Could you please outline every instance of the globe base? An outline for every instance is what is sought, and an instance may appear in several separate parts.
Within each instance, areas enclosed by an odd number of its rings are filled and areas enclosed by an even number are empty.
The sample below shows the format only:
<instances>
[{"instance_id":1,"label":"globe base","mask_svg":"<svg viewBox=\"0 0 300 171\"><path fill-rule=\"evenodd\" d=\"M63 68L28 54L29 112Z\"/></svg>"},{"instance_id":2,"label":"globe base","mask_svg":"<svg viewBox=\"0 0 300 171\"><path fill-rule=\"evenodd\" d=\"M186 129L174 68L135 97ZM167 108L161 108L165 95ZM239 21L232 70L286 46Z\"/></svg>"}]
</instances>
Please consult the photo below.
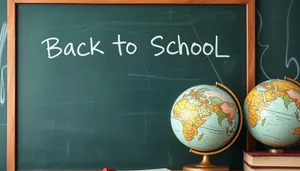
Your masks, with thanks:
<instances>
[{"instance_id":1,"label":"globe base","mask_svg":"<svg viewBox=\"0 0 300 171\"><path fill-rule=\"evenodd\" d=\"M228 166L218 166L214 165L211 163L208 155L204 155L202 161L198 164L187 165L183 167L183 171L228 171L230 170Z\"/></svg>"},{"instance_id":2,"label":"globe base","mask_svg":"<svg viewBox=\"0 0 300 171\"><path fill-rule=\"evenodd\" d=\"M269 152L272 153L283 153L285 151L282 149L269 149Z\"/></svg>"},{"instance_id":3,"label":"globe base","mask_svg":"<svg viewBox=\"0 0 300 171\"><path fill-rule=\"evenodd\" d=\"M206 166L200 167L199 165L195 164L193 165L187 165L183 167L183 171L228 171L230 170L228 166L216 166L214 165L210 166Z\"/></svg>"}]
</instances>

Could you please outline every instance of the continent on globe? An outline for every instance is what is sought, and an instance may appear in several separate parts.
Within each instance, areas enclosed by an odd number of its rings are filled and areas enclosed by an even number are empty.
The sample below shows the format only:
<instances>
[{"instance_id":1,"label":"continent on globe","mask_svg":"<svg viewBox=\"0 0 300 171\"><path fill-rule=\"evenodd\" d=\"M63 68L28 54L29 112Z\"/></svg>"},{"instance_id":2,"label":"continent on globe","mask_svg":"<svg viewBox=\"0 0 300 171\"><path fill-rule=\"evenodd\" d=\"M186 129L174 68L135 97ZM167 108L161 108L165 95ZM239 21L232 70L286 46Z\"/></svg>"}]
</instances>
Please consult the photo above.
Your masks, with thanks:
<instances>
[{"instance_id":1,"label":"continent on globe","mask_svg":"<svg viewBox=\"0 0 300 171\"><path fill-rule=\"evenodd\" d=\"M239 123L239 119L237 106L231 96L221 89L214 86L204 85L200 85L189 88L185 91L175 100L171 113L171 122L173 130L176 136L182 143L191 148L202 151L211 151L220 148L228 143L235 134Z\"/></svg>"},{"instance_id":2,"label":"continent on globe","mask_svg":"<svg viewBox=\"0 0 300 171\"><path fill-rule=\"evenodd\" d=\"M187 141L191 141L197 134L198 136L198 128L205 122L204 118L209 115L205 115L201 117L200 116L198 112L198 106L189 102L188 99L181 99L175 106L173 111L176 118L180 118L182 122L183 128L183 132L184 136Z\"/></svg>"},{"instance_id":3,"label":"continent on globe","mask_svg":"<svg viewBox=\"0 0 300 171\"><path fill-rule=\"evenodd\" d=\"M285 106L287 109L289 104L294 102L299 109L300 107L300 91L298 86L290 82L285 81L281 81L273 80L275 81L265 82L264 84L260 85L267 90L265 91L269 93L275 98L273 99L267 99L267 102L273 101L277 99L278 98L282 98L284 101Z\"/></svg>"},{"instance_id":4,"label":"continent on globe","mask_svg":"<svg viewBox=\"0 0 300 171\"><path fill-rule=\"evenodd\" d=\"M264 110L269 106L264 100L263 92L262 92L257 89L253 89L248 95L246 99L245 100L245 104L249 105L248 106L248 120L251 127L254 128L257 124L257 122L261 119L260 112ZM267 97L266 100L267 102Z\"/></svg>"},{"instance_id":5,"label":"continent on globe","mask_svg":"<svg viewBox=\"0 0 300 171\"><path fill-rule=\"evenodd\" d=\"M293 134L298 135L300 135L300 127L298 128L296 128L293 133Z\"/></svg>"},{"instance_id":6,"label":"continent on globe","mask_svg":"<svg viewBox=\"0 0 300 171\"><path fill-rule=\"evenodd\" d=\"M254 137L256 139L264 144L275 147L281 147L288 146L300 141L300 122L299 118L300 108L300 87L292 82L286 80L273 79L265 81L259 84L249 92L244 102L244 113L247 125L249 131Z\"/></svg>"},{"instance_id":7,"label":"continent on globe","mask_svg":"<svg viewBox=\"0 0 300 171\"><path fill-rule=\"evenodd\" d=\"M262 121L261 125L264 126L266 119L265 117Z\"/></svg>"}]
</instances>

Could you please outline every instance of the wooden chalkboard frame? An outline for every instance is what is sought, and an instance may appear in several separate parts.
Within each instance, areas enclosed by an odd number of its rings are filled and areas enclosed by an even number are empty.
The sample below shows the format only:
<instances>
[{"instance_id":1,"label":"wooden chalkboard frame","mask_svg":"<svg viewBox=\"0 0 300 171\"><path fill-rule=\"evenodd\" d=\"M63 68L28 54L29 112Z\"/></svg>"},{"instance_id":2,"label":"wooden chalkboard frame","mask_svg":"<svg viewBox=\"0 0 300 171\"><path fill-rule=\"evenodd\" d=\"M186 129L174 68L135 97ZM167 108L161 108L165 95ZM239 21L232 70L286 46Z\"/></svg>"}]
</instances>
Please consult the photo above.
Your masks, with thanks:
<instances>
[{"instance_id":1,"label":"wooden chalkboard frame","mask_svg":"<svg viewBox=\"0 0 300 171\"><path fill-rule=\"evenodd\" d=\"M7 120L7 171L16 171L16 102L16 57L16 42L17 44L16 35L16 5L19 4L88 4L216 4L235 4L246 5L246 64L247 68L246 75L247 75L246 82L247 80L246 87L248 93L255 85L255 0L7 0L8 13L7 17L8 25L8 48L7 52L8 70L8 87ZM247 132L247 150L251 151L255 149L255 141L251 135Z\"/></svg>"}]
</instances>

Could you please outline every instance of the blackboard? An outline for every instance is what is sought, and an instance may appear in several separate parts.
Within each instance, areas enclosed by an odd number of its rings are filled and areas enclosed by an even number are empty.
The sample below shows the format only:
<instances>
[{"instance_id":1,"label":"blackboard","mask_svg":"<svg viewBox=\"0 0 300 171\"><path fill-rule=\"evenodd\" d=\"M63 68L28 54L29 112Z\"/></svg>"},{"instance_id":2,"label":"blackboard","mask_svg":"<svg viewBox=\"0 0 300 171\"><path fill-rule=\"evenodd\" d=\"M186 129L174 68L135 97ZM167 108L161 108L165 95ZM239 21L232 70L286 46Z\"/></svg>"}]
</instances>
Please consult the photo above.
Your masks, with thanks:
<instances>
[{"instance_id":1,"label":"blackboard","mask_svg":"<svg viewBox=\"0 0 300 171\"><path fill-rule=\"evenodd\" d=\"M300 27L299 20L300 22L300 14L299 10L300 5L300 1L291 0L285 1L278 0L274 0L270 7L270 1L258 1L257 5L256 16L257 20L256 29L257 44L256 42L256 67L257 65L256 74L256 85L266 80L271 79L282 79L286 76L300 81L300 51L298 45L298 40L300 39L300 35L299 31ZM263 149L270 148L258 143L258 148ZM293 148L300 149L299 145Z\"/></svg>"},{"instance_id":2,"label":"blackboard","mask_svg":"<svg viewBox=\"0 0 300 171\"><path fill-rule=\"evenodd\" d=\"M300 34L298 30L300 29L299 18L300 20L300 14L299 10L297 10L300 6L300 1L290 0L287 1L273 0L271 9L268 1L258 1L256 17L257 17L257 29L256 27L257 35L257 66L260 66L257 70L257 84L268 79L275 79L279 78L283 79L285 75L299 81L300 79L300 52L297 44L300 38Z\"/></svg>"},{"instance_id":3,"label":"blackboard","mask_svg":"<svg viewBox=\"0 0 300 171\"><path fill-rule=\"evenodd\" d=\"M25 170L50 169L101 169L105 167L120 169L132 169L165 167L171 169L181 169L185 164L198 163L202 157L188 152L190 150L178 141L172 131L170 123L170 113L173 103L180 93L191 86L199 84L208 84L213 85L216 81L222 83L231 89L241 101L245 98L248 86L247 63L250 58L246 51L250 43L246 35L246 5L142 5L117 5L23 4L17 4L16 9L16 87L16 169ZM245 130L243 130L240 137L233 146L224 152L213 156L212 160L215 164L228 165L232 168L242 168L242 149L246 149ZM177 45L187 43L181 47Z\"/></svg>"},{"instance_id":4,"label":"blackboard","mask_svg":"<svg viewBox=\"0 0 300 171\"><path fill-rule=\"evenodd\" d=\"M0 0L0 170L6 171L6 131L7 133L6 121L7 105L6 107L7 84L6 86L7 80L7 48L6 44L7 36L7 30L6 15L7 11L6 4L6 0Z\"/></svg>"}]
</instances>

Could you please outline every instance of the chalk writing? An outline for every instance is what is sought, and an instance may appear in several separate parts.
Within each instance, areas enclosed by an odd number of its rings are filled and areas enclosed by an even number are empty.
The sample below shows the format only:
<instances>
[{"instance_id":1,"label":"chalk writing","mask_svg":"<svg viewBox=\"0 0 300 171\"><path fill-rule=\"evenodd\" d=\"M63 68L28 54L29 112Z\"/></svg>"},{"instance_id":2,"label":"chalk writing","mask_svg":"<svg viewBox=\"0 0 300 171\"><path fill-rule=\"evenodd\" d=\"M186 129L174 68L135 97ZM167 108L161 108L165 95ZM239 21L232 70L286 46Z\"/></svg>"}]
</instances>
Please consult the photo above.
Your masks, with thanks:
<instances>
[{"instance_id":1,"label":"chalk writing","mask_svg":"<svg viewBox=\"0 0 300 171\"><path fill-rule=\"evenodd\" d=\"M114 44L118 45L118 47L119 55L122 56L122 50L121 45L123 44L127 44L126 46L126 50L127 54L133 55L131 54L133 54L137 51L137 47L134 43L130 42L127 43L126 41L122 41L120 40L120 36L118 33L118 41L116 42L111 43ZM131 47L133 47L133 50L131 51L129 51L130 46Z\"/></svg>"},{"instance_id":2,"label":"chalk writing","mask_svg":"<svg viewBox=\"0 0 300 171\"><path fill-rule=\"evenodd\" d=\"M48 58L51 59L58 57L62 52L62 48L57 46L59 42L59 39L55 37L51 37L42 41L41 44L44 44L46 41L47 47ZM97 48L99 47L100 41L98 41L94 44L93 38L91 36L90 38L90 42L89 46L90 46L89 52L83 53L81 51L82 46L86 47L86 43L85 42L81 42L77 47L76 50L78 56L81 56L94 55L96 51L97 52L101 54L105 54L103 53L105 52ZM76 56L74 45L73 43L68 43L64 48L64 55L69 56L67 55L73 54L71 55ZM52 56L51 52L55 51L57 52L53 55ZM50 45L50 41L53 42L54 40L54 43Z\"/></svg>"},{"instance_id":3,"label":"chalk writing","mask_svg":"<svg viewBox=\"0 0 300 171\"><path fill-rule=\"evenodd\" d=\"M191 54L196 56L203 52L203 54L208 56L211 55L215 50L215 57L219 58L224 57L224 58L228 58L231 56L227 55L219 55L218 52L218 37L216 34L215 39L215 48L212 44L205 42L207 43L204 43L203 47L199 44L195 42L194 41L190 47L189 47L187 43L182 41L180 35L177 35L177 40L176 42L174 41L169 42L166 48L166 52L170 55L181 55L185 54L188 56ZM163 36L159 35L151 39L151 45L155 47L160 49L160 52L159 52L153 55L156 56L158 56L164 53L165 52L165 48L163 46L159 45L154 42L155 40L159 39L163 40ZM175 46L177 45L178 50L175 51L171 51L170 48L173 44ZM182 52L186 51L185 52L185 53Z\"/></svg>"},{"instance_id":4,"label":"chalk writing","mask_svg":"<svg viewBox=\"0 0 300 171\"><path fill-rule=\"evenodd\" d=\"M294 57L290 57L288 60L289 41L290 35L289 30L290 32L289 25L290 13L292 5L293 5L294 0L291 0L290 4L289 5L287 16L286 23L286 35L287 37L285 57L285 64L286 68L289 68L292 61L293 62L294 62L296 66L297 71L296 75L294 79L297 79L299 75L300 71L299 63L298 62L296 58Z\"/></svg>"},{"instance_id":5,"label":"chalk writing","mask_svg":"<svg viewBox=\"0 0 300 171\"><path fill-rule=\"evenodd\" d=\"M153 37L150 41L151 46L157 50L153 56L159 56L165 53L169 55L188 55L186 56L192 55L196 56L202 53L207 56L214 54L216 58L228 58L231 56L227 54L219 54L219 39L218 35L215 35L215 43L204 42L203 46L198 43L194 42L190 43L189 44L182 40L181 35L176 35L177 39L172 41L168 42L166 47L162 46L162 44L165 44L163 35L158 35ZM73 43L68 43L64 46L59 45L59 38L55 37L51 37L42 41L41 44L46 43L47 48L46 48L49 59L53 59L59 57L62 53L66 56L83 56L104 54L104 50L100 50L100 39L95 44L91 36L89 43L82 42L77 46ZM124 45L127 54L131 55L135 54L138 50L138 46L134 43L129 41L121 40L121 36L122 35L118 34L117 41L112 42L112 45L117 45L117 48L119 56L123 56L123 50L122 46ZM86 46L89 46L88 50L87 50ZM170 49L175 49L173 51Z\"/></svg>"},{"instance_id":6,"label":"chalk writing","mask_svg":"<svg viewBox=\"0 0 300 171\"><path fill-rule=\"evenodd\" d=\"M4 104L5 102L5 98L6 98L5 94L6 94L4 78L4 71L7 67L7 65L3 65L2 67L2 62L3 52L5 44L7 37L7 25L5 21L2 25L1 29L0 38L0 62L1 72L0 77L1 75L0 84L0 104Z\"/></svg>"},{"instance_id":7,"label":"chalk writing","mask_svg":"<svg viewBox=\"0 0 300 171\"><path fill-rule=\"evenodd\" d=\"M289 57L289 53L288 55L289 50L290 32L290 24L289 22L290 18L290 14L291 10L294 0L291 0L289 6L286 19L286 38L285 57L285 67L289 69L293 61L296 67L296 75L294 78L294 79L298 79L300 72L300 67L299 63L295 57ZM257 11L260 21L260 25L258 33L258 42L259 46L263 47L264 49L261 55L260 60L260 67L264 75L269 79L271 79L267 74L264 69L263 64L263 60L265 53L269 47L269 45L265 45L261 44L260 39L259 39L261 31L263 24L263 20L261 15L259 11Z\"/></svg>"},{"instance_id":8,"label":"chalk writing","mask_svg":"<svg viewBox=\"0 0 300 171\"><path fill-rule=\"evenodd\" d=\"M191 79L177 78L164 77L152 75L142 74L128 74L128 76L135 77L147 78L156 79L166 80L179 81L199 81L202 79L198 78L200 79L194 78Z\"/></svg>"},{"instance_id":9,"label":"chalk writing","mask_svg":"<svg viewBox=\"0 0 300 171\"><path fill-rule=\"evenodd\" d=\"M6 93L5 94L5 89L4 74L4 69L7 69L7 65L4 65L1 69L1 83L0 87L1 85L0 94L0 103L3 104L5 103Z\"/></svg>"},{"instance_id":10,"label":"chalk writing","mask_svg":"<svg viewBox=\"0 0 300 171\"><path fill-rule=\"evenodd\" d=\"M261 44L260 39L260 35L263 25L263 20L261 15L259 11L257 9L257 13L258 15L260 20L260 24L257 36L258 38L257 37L258 43L258 45L264 48L264 49L261 55L260 60L260 67L264 75L269 79L271 79L266 73L263 67L263 61L264 55L267 50L269 47L269 45L265 45Z\"/></svg>"}]
</instances>

